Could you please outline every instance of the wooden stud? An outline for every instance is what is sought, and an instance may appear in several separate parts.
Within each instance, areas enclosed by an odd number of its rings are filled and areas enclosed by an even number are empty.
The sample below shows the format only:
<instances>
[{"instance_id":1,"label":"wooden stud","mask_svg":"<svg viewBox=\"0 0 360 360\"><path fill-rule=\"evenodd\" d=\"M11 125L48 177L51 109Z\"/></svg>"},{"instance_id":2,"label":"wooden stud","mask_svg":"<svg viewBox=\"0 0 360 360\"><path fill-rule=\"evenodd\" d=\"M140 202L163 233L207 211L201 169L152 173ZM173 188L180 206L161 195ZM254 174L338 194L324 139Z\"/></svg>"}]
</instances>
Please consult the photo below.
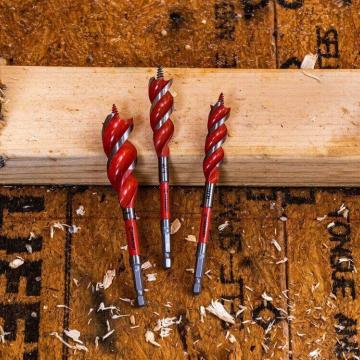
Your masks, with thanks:
<instances>
[{"instance_id":1,"label":"wooden stud","mask_svg":"<svg viewBox=\"0 0 360 360\"><path fill-rule=\"evenodd\" d=\"M282 71L219 69L166 69L166 75L174 79L175 110L172 117L175 124L175 133L171 145L172 184L202 184L204 180L202 170L203 151L209 105L215 101L220 91L224 91L226 104L233 109L228 124L229 136L224 146L226 155L222 170L221 184L288 185L360 185L359 108L360 76L355 70L329 71ZM112 103L116 103L124 117L134 116L135 128L131 138L138 148L137 176L142 184L157 184L157 164L148 117L147 79L153 75L155 70L147 68L77 68L45 67L9 67L2 68L2 80L7 87L3 112L7 125L0 133L0 154L5 160L5 166L0 169L0 183L107 184L106 161L101 142L101 129L104 118L110 111Z\"/></svg>"}]
</instances>

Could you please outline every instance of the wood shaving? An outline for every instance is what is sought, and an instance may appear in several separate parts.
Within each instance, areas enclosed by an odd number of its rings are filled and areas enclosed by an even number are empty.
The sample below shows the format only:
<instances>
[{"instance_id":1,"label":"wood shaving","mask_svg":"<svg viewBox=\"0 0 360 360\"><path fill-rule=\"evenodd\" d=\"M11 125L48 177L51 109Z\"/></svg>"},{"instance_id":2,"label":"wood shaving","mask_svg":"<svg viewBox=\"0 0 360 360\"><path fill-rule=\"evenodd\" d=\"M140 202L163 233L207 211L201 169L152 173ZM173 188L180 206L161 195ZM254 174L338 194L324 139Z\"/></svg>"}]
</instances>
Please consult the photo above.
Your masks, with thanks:
<instances>
[{"instance_id":1,"label":"wood shaving","mask_svg":"<svg viewBox=\"0 0 360 360\"><path fill-rule=\"evenodd\" d=\"M164 304L165 307L172 308L172 306L171 302L168 301L166 304Z\"/></svg>"},{"instance_id":2,"label":"wood shaving","mask_svg":"<svg viewBox=\"0 0 360 360\"><path fill-rule=\"evenodd\" d=\"M337 210L337 214L342 214L345 219L348 219L349 213L349 209L345 206L344 202L340 207L338 211Z\"/></svg>"},{"instance_id":3,"label":"wood shaving","mask_svg":"<svg viewBox=\"0 0 360 360\"><path fill-rule=\"evenodd\" d=\"M204 306L200 306L199 310L200 314L200 321L203 322L204 322L204 318L206 317L206 310Z\"/></svg>"},{"instance_id":4,"label":"wood shaving","mask_svg":"<svg viewBox=\"0 0 360 360\"><path fill-rule=\"evenodd\" d=\"M152 273L150 274L146 274L147 280L148 282L152 282L157 280L157 273Z\"/></svg>"},{"instance_id":5,"label":"wood shaving","mask_svg":"<svg viewBox=\"0 0 360 360\"><path fill-rule=\"evenodd\" d=\"M271 240L271 244L273 244L278 251L281 252L282 249L279 243L274 239Z\"/></svg>"},{"instance_id":6,"label":"wood shaving","mask_svg":"<svg viewBox=\"0 0 360 360\"><path fill-rule=\"evenodd\" d=\"M326 219L327 217L327 215L322 215L324 216L318 217L315 219L320 222Z\"/></svg>"},{"instance_id":7,"label":"wood shaving","mask_svg":"<svg viewBox=\"0 0 360 360\"><path fill-rule=\"evenodd\" d=\"M197 241L196 236L194 235L189 235L185 237L186 242L187 241L196 243Z\"/></svg>"},{"instance_id":8,"label":"wood shaving","mask_svg":"<svg viewBox=\"0 0 360 360\"><path fill-rule=\"evenodd\" d=\"M285 256L284 258L276 262L276 264L282 264L287 262L288 260L287 256L286 258Z\"/></svg>"},{"instance_id":9,"label":"wood shaving","mask_svg":"<svg viewBox=\"0 0 360 360\"><path fill-rule=\"evenodd\" d=\"M314 69L319 55L310 53L306 55L305 56L301 64L300 68L303 69Z\"/></svg>"},{"instance_id":10,"label":"wood shaving","mask_svg":"<svg viewBox=\"0 0 360 360\"><path fill-rule=\"evenodd\" d=\"M94 341L95 347L95 349L97 349L99 344L99 341L100 337L98 336L96 336Z\"/></svg>"},{"instance_id":11,"label":"wood shaving","mask_svg":"<svg viewBox=\"0 0 360 360\"><path fill-rule=\"evenodd\" d=\"M67 342L56 332L53 332L48 335L56 337L59 341L69 348L75 350L79 350L83 351L88 352L88 348L84 345L77 343L74 345L72 345Z\"/></svg>"},{"instance_id":12,"label":"wood shaving","mask_svg":"<svg viewBox=\"0 0 360 360\"><path fill-rule=\"evenodd\" d=\"M115 332L115 329L112 329L112 330L105 334L102 338L102 340L104 340L110 336Z\"/></svg>"},{"instance_id":13,"label":"wood shaving","mask_svg":"<svg viewBox=\"0 0 360 360\"><path fill-rule=\"evenodd\" d=\"M134 300L127 298L122 298L120 297L119 299L124 302L130 303L132 306L134 302Z\"/></svg>"},{"instance_id":14,"label":"wood shaving","mask_svg":"<svg viewBox=\"0 0 360 360\"><path fill-rule=\"evenodd\" d=\"M235 321L234 317L230 314L228 312L224 307L222 303L218 300L212 300L210 305L206 307L206 310L219 318L224 321L231 324L235 324Z\"/></svg>"},{"instance_id":15,"label":"wood shaving","mask_svg":"<svg viewBox=\"0 0 360 360\"><path fill-rule=\"evenodd\" d=\"M179 219L177 217L171 224L171 231L170 229L171 235L172 235L178 232L181 227L181 223Z\"/></svg>"},{"instance_id":16,"label":"wood shaving","mask_svg":"<svg viewBox=\"0 0 360 360\"><path fill-rule=\"evenodd\" d=\"M73 278L73 281L76 286L79 287L79 281L75 278Z\"/></svg>"},{"instance_id":17,"label":"wood shaving","mask_svg":"<svg viewBox=\"0 0 360 360\"><path fill-rule=\"evenodd\" d=\"M211 280L212 280L212 276L210 274L211 270L207 270L205 273L206 276Z\"/></svg>"},{"instance_id":18,"label":"wood shaving","mask_svg":"<svg viewBox=\"0 0 360 360\"><path fill-rule=\"evenodd\" d=\"M14 269L18 268L24 264L24 259L20 257L18 257L16 258L9 263L9 267L13 269Z\"/></svg>"},{"instance_id":19,"label":"wood shaving","mask_svg":"<svg viewBox=\"0 0 360 360\"><path fill-rule=\"evenodd\" d=\"M97 292L99 288L103 288L104 290L110 287L116 275L116 271L114 270L107 270L103 278L103 279L102 283L98 283L97 282L96 287Z\"/></svg>"},{"instance_id":20,"label":"wood shaving","mask_svg":"<svg viewBox=\"0 0 360 360\"><path fill-rule=\"evenodd\" d=\"M328 224L327 227L328 229L334 227L335 226L335 222L332 222Z\"/></svg>"},{"instance_id":21,"label":"wood shaving","mask_svg":"<svg viewBox=\"0 0 360 360\"><path fill-rule=\"evenodd\" d=\"M314 350L309 353L309 357L313 359L318 359L320 356L321 350L317 348L317 349Z\"/></svg>"},{"instance_id":22,"label":"wood shaving","mask_svg":"<svg viewBox=\"0 0 360 360\"><path fill-rule=\"evenodd\" d=\"M285 222L289 219L285 216L280 216L279 220L280 218L280 222L281 221Z\"/></svg>"},{"instance_id":23,"label":"wood shaving","mask_svg":"<svg viewBox=\"0 0 360 360\"><path fill-rule=\"evenodd\" d=\"M26 244L25 247L28 252L28 253L32 254L33 250L31 245L30 244Z\"/></svg>"},{"instance_id":24,"label":"wood shaving","mask_svg":"<svg viewBox=\"0 0 360 360\"><path fill-rule=\"evenodd\" d=\"M260 296L266 301L270 301L269 302L273 301L273 298L270 296L265 292Z\"/></svg>"},{"instance_id":25,"label":"wood shaving","mask_svg":"<svg viewBox=\"0 0 360 360\"><path fill-rule=\"evenodd\" d=\"M194 273L194 268L189 268L185 269L185 271L192 273Z\"/></svg>"},{"instance_id":26,"label":"wood shaving","mask_svg":"<svg viewBox=\"0 0 360 360\"><path fill-rule=\"evenodd\" d=\"M236 318L242 313L246 310L247 310L247 307L242 305L237 306L239 307L239 309L236 313L235 318Z\"/></svg>"},{"instance_id":27,"label":"wood shaving","mask_svg":"<svg viewBox=\"0 0 360 360\"><path fill-rule=\"evenodd\" d=\"M131 325L136 325L135 316L133 315L131 315L129 320L130 320Z\"/></svg>"},{"instance_id":28,"label":"wood shaving","mask_svg":"<svg viewBox=\"0 0 360 360\"><path fill-rule=\"evenodd\" d=\"M125 246L121 246L120 249L126 251L128 250L128 245L123 245Z\"/></svg>"},{"instance_id":29,"label":"wood shaving","mask_svg":"<svg viewBox=\"0 0 360 360\"><path fill-rule=\"evenodd\" d=\"M84 342L79 339L81 334L80 331L79 331L76 329L66 330L65 328L64 333L65 335L70 338L75 342L79 343L80 344L84 344L82 343Z\"/></svg>"},{"instance_id":30,"label":"wood shaving","mask_svg":"<svg viewBox=\"0 0 360 360\"><path fill-rule=\"evenodd\" d=\"M230 333L229 333L227 337L227 340L232 344L236 343L237 341L234 335Z\"/></svg>"},{"instance_id":31,"label":"wood shaving","mask_svg":"<svg viewBox=\"0 0 360 360\"><path fill-rule=\"evenodd\" d=\"M152 268L152 265L150 261L148 261L144 262L141 266L141 269L144 270L146 270Z\"/></svg>"},{"instance_id":32,"label":"wood shaving","mask_svg":"<svg viewBox=\"0 0 360 360\"><path fill-rule=\"evenodd\" d=\"M83 205L80 205L76 210L76 214L79 216L84 216L85 214L85 210Z\"/></svg>"},{"instance_id":33,"label":"wood shaving","mask_svg":"<svg viewBox=\"0 0 360 360\"><path fill-rule=\"evenodd\" d=\"M10 335L10 332L5 332L2 326L0 324L0 343L5 343L5 337L6 335Z\"/></svg>"},{"instance_id":34,"label":"wood shaving","mask_svg":"<svg viewBox=\"0 0 360 360\"><path fill-rule=\"evenodd\" d=\"M315 290L319 287L320 283L319 281L317 284L313 284L311 288L311 292L314 293Z\"/></svg>"},{"instance_id":35,"label":"wood shaving","mask_svg":"<svg viewBox=\"0 0 360 360\"><path fill-rule=\"evenodd\" d=\"M59 304L55 306L58 308L65 308L69 310L73 310L71 308L66 305L62 304Z\"/></svg>"},{"instance_id":36,"label":"wood shaving","mask_svg":"<svg viewBox=\"0 0 360 360\"><path fill-rule=\"evenodd\" d=\"M75 225L71 225L63 224L59 222L55 223L50 226L50 236L52 240L53 238L55 233L55 229L59 229L65 232L66 229L64 228L68 228L69 233L72 234L76 233L82 228Z\"/></svg>"},{"instance_id":37,"label":"wood shaving","mask_svg":"<svg viewBox=\"0 0 360 360\"><path fill-rule=\"evenodd\" d=\"M219 232L221 232L225 230L230 224L230 223L229 221L225 221L224 223L219 225L218 228Z\"/></svg>"},{"instance_id":38,"label":"wood shaving","mask_svg":"<svg viewBox=\"0 0 360 360\"><path fill-rule=\"evenodd\" d=\"M173 329L171 329L171 326L180 324L182 319L181 315L178 320L176 317L169 317L157 320L157 325L156 325L153 330L156 332L160 332L160 337L163 338L168 337Z\"/></svg>"},{"instance_id":39,"label":"wood shaving","mask_svg":"<svg viewBox=\"0 0 360 360\"><path fill-rule=\"evenodd\" d=\"M146 330L145 337L145 341L152 344L153 345L158 347L162 347L161 346L158 342L155 341L155 335L153 331L149 330L147 332Z\"/></svg>"}]
</instances>

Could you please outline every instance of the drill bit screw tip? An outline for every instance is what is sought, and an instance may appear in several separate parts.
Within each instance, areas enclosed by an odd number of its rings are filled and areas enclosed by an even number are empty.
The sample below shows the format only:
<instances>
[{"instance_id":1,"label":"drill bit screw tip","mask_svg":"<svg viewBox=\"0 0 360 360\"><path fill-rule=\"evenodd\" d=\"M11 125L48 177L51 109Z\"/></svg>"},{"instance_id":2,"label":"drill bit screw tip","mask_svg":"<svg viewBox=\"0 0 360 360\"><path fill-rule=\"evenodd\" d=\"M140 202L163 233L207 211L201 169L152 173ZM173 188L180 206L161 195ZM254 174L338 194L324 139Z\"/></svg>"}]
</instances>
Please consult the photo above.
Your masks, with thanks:
<instances>
[{"instance_id":1,"label":"drill bit screw tip","mask_svg":"<svg viewBox=\"0 0 360 360\"><path fill-rule=\"evenodd\" d=\"M162 66L160 66L157 68L157 72L156 79L159 80L160 78L164 78L164 74Z\"/></svg>"}]
</instances>

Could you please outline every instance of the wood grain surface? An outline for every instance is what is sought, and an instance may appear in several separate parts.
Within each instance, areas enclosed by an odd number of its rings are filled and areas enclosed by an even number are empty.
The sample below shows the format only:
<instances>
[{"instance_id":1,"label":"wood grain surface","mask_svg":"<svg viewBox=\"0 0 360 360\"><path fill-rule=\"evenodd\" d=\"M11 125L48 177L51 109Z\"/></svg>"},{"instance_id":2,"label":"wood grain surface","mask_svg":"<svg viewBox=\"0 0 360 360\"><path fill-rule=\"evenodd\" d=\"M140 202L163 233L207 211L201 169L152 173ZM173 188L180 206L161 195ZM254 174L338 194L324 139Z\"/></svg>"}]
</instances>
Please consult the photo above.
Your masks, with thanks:
<instances>
[{"instance_id":1,"label":"wood grain surface","mask_svg":"<svg viewBox=\"0 0 360 360\"><path fill-rule=\"evenodd\" d=\"M359 230L359 190L340 190L232 188L220 187L216 192L213 224L206 269L210 271L204 280L204 288L201 296L193 297L190 292L196 243L186 241L186 236L198 234L201 194L197 188L172 188L173 219L180 219L181 227L172 237L174 252L174 267L169 272L161 268L161 249L156 188L142 187L137 207L143 261L150 261L152 266L143 274L156 274L156 281L145 281L148 306L139 310L125 300L134 298L123 226L115 192L106 187L80 188L1 188L1 288L3 301L0 307L1 325L8 334L0 348L2 358L10 358L14 353L20 360L24 354L38 352L40 359L78 358L101 359L133 358L134 353L138 359L190 358L225 359L308 359L315 350L324 359L341 359L358 354L357 327L359 276L357 271ZM208 306L214 299L220 299L231 314L237 317L234 325L227 324L208 312L201 322L200 306ZM56 332L63 337L62 328L79 330L88 352L72 351L51 334ZM162 339L155 330L158 319L171 317L182 320L171 327L170 335ZM108 289L97 288L108 270L115 270L116 276ZM147 330L153 331L159 348L144 341ZM26 261L18 269L11 269L8 264L18 256ZM105 307L116 306L118 310L99 310L102 302ZM230 225L221 232L217 228L227 220ZM76 225L77 231L72 234L67 226ZM64 230L52 226L57 223L64 224ZM230 333L237 340L233 344L229 340ZM113 314L126 315L115 320ZM109 330L115 331L103 341ZM33 252L28 252L26 245L31 245ZM76 343L64 336L72 346ZM84 213L77 211L82 205Z\"/></svg>"},{"instance_id":2,"label":"wood grain surface","mask_svg":"<svg viewBox=\"0 0 360 360\"><path fill-rule=\"evenodd\" d=\"M222 169L221 183L231 185L358 185L360 180L359 121L360 108L358 97L360 90L360 75L356 70L317 71L206 69L166 69L166 76L174 79L175 110L172 115L175 126L175 133L170 146L172 183L186 185L202 184L204 180L202 168L209 104L215 102L220 91L224 92L226 105L231 107L231 114L227 123L229 135L224 146L226 156ZM131 138L138 151L137 175L141 184L156 184L158 180L157 162L152 140L152 132L149 123L149 103L147 95L147 81L156 71L149 68L94 68L20 67L8 66L3 69L3 82L7 85L6 96L3 112L8 124L0 133L0 151L6 163L0 170L2 183L107 184L106 161L101 142L101 124L115 102L124 118L133 116L135 125Z\"/></svg>"}]
</instances>

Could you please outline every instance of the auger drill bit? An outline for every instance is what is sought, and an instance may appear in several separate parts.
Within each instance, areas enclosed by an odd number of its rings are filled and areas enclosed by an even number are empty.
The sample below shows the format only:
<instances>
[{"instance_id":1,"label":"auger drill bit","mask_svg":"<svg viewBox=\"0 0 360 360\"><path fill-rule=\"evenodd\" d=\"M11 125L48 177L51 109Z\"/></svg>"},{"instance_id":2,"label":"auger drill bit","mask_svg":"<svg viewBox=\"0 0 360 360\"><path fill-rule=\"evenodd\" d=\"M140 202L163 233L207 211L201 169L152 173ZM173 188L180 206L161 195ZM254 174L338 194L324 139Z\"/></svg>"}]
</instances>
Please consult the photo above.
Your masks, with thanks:
<instances>
[{"instance_id":1,"label":"auger drill bit","mask_svg":"<svg viewBox=\"0 0 360 360\"><path fill-rule=\"evenodd\" d=\"M135 167L137 156L137 151L134 145L127 140L133 129L133 120L129 119L125 120L120 118L115 105L113 105L112 111L105 120L102 131L103 148L108 158L107 167L107 172L109 180L118 195L119 202L123 212L130 259L130 264L132 269L137 306L145 306L144 290L142 277L137 224L134 206L138 187L138 183L133 173Z\"/></svg>"},{"instance_id":2,"label":"auger drill bit","mask_svg":"<svg viewBox=\"0 0 360 360\"><path fill-rule=\"evenodd\" d=\"M157 76L150 79L149 84L149 98L151 102L150 115L150 122L153 132L153 140L158 159L160 189L161 225L163 259L163 266L167 269L171 268L171 252L170 229L170 212L169 189L169 171L168 167L169 149L168 144L172 137L174 130L174 125L170 118L173 108L173 97L169 90L172 84L172 80L165 80L163 70L160 66L157 70Z\"/></svg>"},{"instance_id":3,"label":"auger drill bit","mask_svg":"<svg viewBox=\"0 0 360 360\"><path fill-rule=\"evenodd\" d=\"M227 135L227 129L225 123L230 114L230 108L224 107L224 95L220 94L219 99L211 108L208 119L208 132L205 144L205 157L203 161L203 170L206 180L202 206L202 211L196 257L194 276L193 293L198 295L201 291L201 283L204 270L206 253L206 248L210 233L212 208L215 184L219 181L219 167L224 157L224 151L222 147Z\"/></svg>"}]
</instances>

